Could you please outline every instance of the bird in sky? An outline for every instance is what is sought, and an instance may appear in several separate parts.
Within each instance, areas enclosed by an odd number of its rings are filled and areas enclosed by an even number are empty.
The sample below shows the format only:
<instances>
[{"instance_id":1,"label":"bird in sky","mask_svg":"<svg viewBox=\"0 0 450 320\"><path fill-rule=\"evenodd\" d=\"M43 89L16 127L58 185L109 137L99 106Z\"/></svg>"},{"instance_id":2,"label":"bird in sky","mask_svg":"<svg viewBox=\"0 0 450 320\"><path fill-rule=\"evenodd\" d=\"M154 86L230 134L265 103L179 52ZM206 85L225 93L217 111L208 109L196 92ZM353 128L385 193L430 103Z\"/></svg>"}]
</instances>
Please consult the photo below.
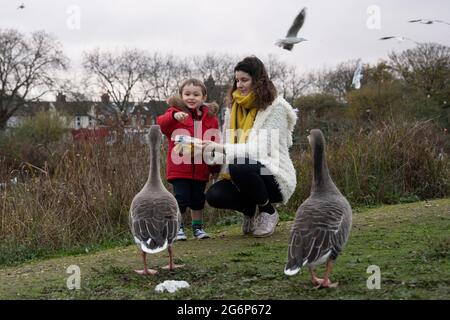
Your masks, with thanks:
<instances>
[{"instance_id":1,"label":"bird in sky","mask_svg":"<svg viewBox=\"0 0 450 320\"><path fill-rule=\"evenodd\" d=\"M286 37L282 39L279 39L275 44L278 46L290 51L292 50L294 45L298 43L303 41L307 41L307 39L300 37L297 36L298 33L302 26L303 26L306 14L306 7L301 10L301 11L296 17L290 28L287 33Z\"/></svg>"},{"instance_id":2,"label":"bird in sky","mask_svg":"<svg viewBox=\"0 0 450 320\"><path fill-rule=\"evenodd\" d=\"M419 19L413 19L415 20L410 20L407 22L412 23L430 24L437 23L441 23L445 24L450 25L450 23L442 20L437 20Z\"/></svg>"},{"instance_id":3,"label":"bird in sky","mask_svg":"<svg viewBox=\"0 0 450 320\"><path fill-rule=\"evenodd\" d=\"M393 39L397 39L399 43L402 42L407 41L411 41L417 44L419 44L419 43L409 38L402 36L385 36L387 37L383 37L378 40L386 40Z\"/></svg>"},{"instance_id":4,"label":"bird in sky","mask_svg":"<svg viewBox=\"0 0 450 320\"><path fill-rule=\"evenodd\" d=\"M24 3L23 3L16 9L20 10L18 9L24 9L25 7Z\"/></svg>"},{"instance_id":5,"label":"bird in sky","mask_svg":"<svg viewBox=\"0 0 450 320\"><path fill-rule=\"evenodd\" d=\"M360 58L358 61L356 70L355 70L352 82L352 86L356 89L360 89L361 85L360 81L363 77L362 72L362 62Z\"/></svg>"}]
</instances>

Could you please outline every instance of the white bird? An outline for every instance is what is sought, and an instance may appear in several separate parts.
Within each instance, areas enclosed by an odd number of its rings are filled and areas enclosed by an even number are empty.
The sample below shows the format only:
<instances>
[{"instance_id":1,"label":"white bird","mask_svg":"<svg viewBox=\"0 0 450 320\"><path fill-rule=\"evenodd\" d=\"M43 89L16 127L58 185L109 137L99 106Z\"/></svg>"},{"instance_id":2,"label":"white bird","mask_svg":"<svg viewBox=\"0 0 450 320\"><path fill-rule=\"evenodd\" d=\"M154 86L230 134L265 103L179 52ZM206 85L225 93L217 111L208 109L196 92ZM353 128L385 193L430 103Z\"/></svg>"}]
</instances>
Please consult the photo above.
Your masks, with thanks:
<instances>
[{"instance_id":1,"label":"white bird","mask_svg":"<svg viewBox=\"0 0 450 320\"><path fill-rule=\"evenodd\" d=\"M362 62L360 58L358 61L357 68L354 73L353 79L352 82L352 86L356 89L360 89L361 85L360 81L363 77L362 72Z\"/></svg>"},{"instance_id":2,"label":"white bird","mask_svg":"<svg viewBox=\"0 0 450 320\"><path fill-rule=\"evenodd\" d=\"M418 22L422 24L426 24L441 23L445 24L450 25L450 23L447 22L442 20L436 20L420 19L413 19L415 20L410 20L407 22L412 23L416 23Z\"/></svg>"},{"instance_id":3,"label":"white bird","mask_svg":"<svg viewBox=\"0 0 450 320\"><path fill-rule=\"evenodd\" d=\"M275 44L287 50L291 51L293 48L294 44L296 44L303 41L307 41L307 39L300 37L297 36L298 33L302 26L303 26L306 14L306 7L301 10L301 11L297 16L291 26L285 38L281 39L278 40Z\"/></svg>"},{"instance_id":4,"label":"white bird","mask_svg":"<svg viewBox=\"0 0 450 320\"><path fill-rule=\"evenodd\" d=\"M383 37L378 40L386 40L393 39L397 39L399 43L402 42L407 41L411 41L417 44L419 44L419 43L409 38L402 36L385 36L387 37Z\"/></svg>"}]
</instances>

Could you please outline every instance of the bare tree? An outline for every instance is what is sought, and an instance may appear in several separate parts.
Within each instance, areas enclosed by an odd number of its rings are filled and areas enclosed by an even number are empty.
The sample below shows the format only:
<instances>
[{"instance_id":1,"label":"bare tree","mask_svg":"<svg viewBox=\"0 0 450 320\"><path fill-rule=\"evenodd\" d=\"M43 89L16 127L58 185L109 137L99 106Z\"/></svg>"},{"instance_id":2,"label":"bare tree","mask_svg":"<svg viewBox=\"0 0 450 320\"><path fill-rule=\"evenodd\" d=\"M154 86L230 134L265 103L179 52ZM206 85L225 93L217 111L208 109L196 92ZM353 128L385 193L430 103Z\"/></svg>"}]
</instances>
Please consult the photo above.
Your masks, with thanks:
<instances>
[{"instance_id":1,"label":"bare tree","mask_svg":"<svg viewBox=\"0 0 450 320\"><path fill-rule=\"evenodd\" d=\"M301 75L296 66L290 65L280 61L278 59L275 55L269 55L266 65L267 70L269 77L274 83L280 92L279 93L288 101L292 104L296 98L297 98L307 89L312 86L314 82L314 78L310 75Z\"/></svg>"},{"instance_id":2,"label":"bare tree","mask_svg":"<svg viewBox=\"0 0 450 320\"><path fill-rule=\"evenodd\" d=\"M65 75L60 78L57 83L55 89L59 93L64 94L67 101L76 102L82 102L93 101L98 94L95 89L95 84L93 80L89 77L82 73L82 70L77 71L69 68L69 71L65 73Z\"/></svg>"},{"instance_id":3,"label":"bare tree","mask_svg":"<svg viewBox=\"0 0 450 320\"><path fill-rule=\"evenodd\" d=\"M42 31L33 32L29 38L16 30L9 29L3 30L0 29L0 130L5 129L7 121L14 113L25 105L29 101L37 100L50 91L54 87L56 79L56 73L61 70L66 70L69 62L62 52L60 43L52 36Z\"/></svg>"},{"instance_id":4,"label":"bare tree","mask_svg":"<svg viewBox=\"0 0 450 320\"><path fill-rule=\"evenodd\" d=\"M269 55L267 61L265 64L268 75L270 79L274 82L282 82L284 78L288 71L289 67L286 63L279 61L278 57L276 55L270 54Z\"/></svg>"},{"instance_id":5,"label":"bare tree","mask_svg":"<svg viewBox=\"0 0 450 320\"><path fill-rule=\"evenodd\" d=\"M234 77L233 69L238 58L224 54L216 54L210 53L203 56L197 56L193 57L193 72L195 76L203 80L208 90L208 99L211 101L215 101L220 104L222 104L228 89L231 85Z\"/></svg>"},{"instance_id":6,"label":"bare tree","mask_svg":"<svg viewBox=\"0 0 450 320\"><path fill-rule=\"evenodd\" d=\"M236 58L229 55L223 54L216 54L210 53L203 56L196 56L193 58L194 66L194 73L205 82L211 77L214 81L216 85L221 86L225 86L230 85L234 77L233 72L233 68L236 63Z\"/></svg>"},{"instance_id":7,"label":"bare tree","mask_svg":"<svg viewBox=\"0 0 450 320\"><path fill-rule=\"evenodd\" d=\"M171 54L166 55L156 52L150 58L149 70L145 81L144 86L147 90L151 99L160 101L166 99L177 92L179 86L184 79L191 77L192 71L187 59L181 59L178 57Z\"/></svg>"},{"instance_id":8,"label":"bare tree","mask_svg":"<svg viewBox=\"0 0 450 320\"><path fill-rule=\"evenodd\" d=\"M126 49L119 53L107 52L101 52L97 49L90 52L84 53L83 62L83 66L88 76L94 79L95 86L102 91L107 93L112 100L113 106L116 110L116 116L120 119L125 120L128 116L130 104L138 100L145 100L149 93L146 91L142 91L142 86L138 85L145 81L149 73L150 67L150 59L146 53L137 49Z\"/></svg>"},{"instance_id":9,"label":"bare tree","mask_svg":"<svg viewBox=\"0 0 450 320\"><path fill-rule=\"evenodd\" d=\"M397 76L406 83L409 87L420 90L426 95L445 95L448 97L450 85L450 47L434 43L423 43L412 49L407 50L398 54L393 52L388 55L390 59L389 64L392 68Z\"/></svg>"},{"instance_id":10,"label":"bare tree","mask_svg":"<svg viewBox=\"0 0 450 320\"><path fill-rule=\"evenodd\" d=\"M316 81L317 85L322 92L327 94L331 94L341 100L343 100L345 96L352 88L352 81L354 73L357 67L358 62L355 59L350 61L339 63L335 68L329 70L325 70L318 73Z\"/></svg>"}]
</instances>

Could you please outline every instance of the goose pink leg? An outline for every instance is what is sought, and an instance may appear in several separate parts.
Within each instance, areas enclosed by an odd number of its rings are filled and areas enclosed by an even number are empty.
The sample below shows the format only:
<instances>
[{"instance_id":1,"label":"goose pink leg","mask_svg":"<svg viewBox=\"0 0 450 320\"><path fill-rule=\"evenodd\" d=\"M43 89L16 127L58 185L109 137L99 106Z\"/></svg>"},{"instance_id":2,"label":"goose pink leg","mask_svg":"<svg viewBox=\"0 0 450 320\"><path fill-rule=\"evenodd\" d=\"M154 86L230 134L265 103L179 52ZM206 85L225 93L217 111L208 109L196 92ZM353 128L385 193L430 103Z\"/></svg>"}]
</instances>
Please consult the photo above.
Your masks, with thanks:
<instances>
[{"instance_id":1,"label":"goose pink leg","mask_svg":"<svg viewBox=\"0 0 450 320\"><path fill-rule=\"evenodd\" d=\"M146 256L146 252L142 251L142 256L143 260L144 268L143 270L135 270L136 273L140 275L154 275L158 273L157 270L149 269L148 269L147 265Z\"/></svg>"},{"instance_id":2,"label":"goose pink leg","mask_svg":"<svg viewBox=\"0 0 450 320\"><path fill-rule=\"evenodd\" d=\"M315 288L319 289L324 288L335 288L338 286L338 282L334 283L331 282L329 278L331 274L333 266L333 261L328 259L326 269L322 282L317 286Z\"/></svg>"},{"instance_id":3,"label":"goose pink leg","mask_svg":"<svg viewBox=\"0 0 450 320\"><path fill-rule=\"evenodd\" d=\"M309 269L311 276L311 281L314 286L320 286L321 283L323 283L323 279L317 277L316 273L314 268L310 267Z\"/></svg>"},{"instance_id":4,"label":"goose pink leg","mask_svg":"<svg viewBox=\"0 0 450 320\"><path fill-rule=\"evenodd\" d=\"M170 245L168 246L169 258L169 265L163 267L163 269L167 269L171 271L172 271L176 268L181 268L185 266L183 265L178 265L174 264L173 259L173 252L172 245Z\"/></svg>"}]
</instances>

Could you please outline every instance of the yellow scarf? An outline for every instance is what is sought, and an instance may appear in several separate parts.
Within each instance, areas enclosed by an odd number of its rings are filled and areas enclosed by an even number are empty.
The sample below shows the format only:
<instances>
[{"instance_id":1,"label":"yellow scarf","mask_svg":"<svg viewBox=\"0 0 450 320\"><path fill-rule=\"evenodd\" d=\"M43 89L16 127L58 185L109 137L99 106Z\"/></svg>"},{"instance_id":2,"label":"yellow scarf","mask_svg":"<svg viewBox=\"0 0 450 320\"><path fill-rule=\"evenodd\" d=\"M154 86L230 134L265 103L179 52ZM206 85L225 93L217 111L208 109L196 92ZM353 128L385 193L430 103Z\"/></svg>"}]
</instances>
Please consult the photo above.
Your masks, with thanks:
<instances>
[{"instance_id":1,"label":"yellow scarf","mask_svg":"<svg viewBox=\"0 0 450 320\"><path fill-rule=\"evenodd\" d=\"M258 110L254 103L255 101L255 94L252 92L245 96L241 95L239 90L235 90L232 94L233 100L231 111L230 124L230 143L234 144L241 143L246 143L249 134L253 126ZM230 180L231 178L228 172L221 174L221 178ZM240 130L237 132L234 130Z\"/></svg>"},{"instance_id":2,"label":"yellow scarf","mask_svg":"<svg viewBox=\"0 0 450 320\"><path fill-rule=\"evenodd\" d=\"M255 99L255 94L252 92L245 96L242 96L239 91L240 90L235 90L232 94L233 98L233 102L231 110L231 114L230 125L231 136L230 143L246 143L249 134L252 127L258 111L257 107L254 105ZM235 137L236 133L235 130L237 130L241 128L240 135L241 136Z\"/></svg>"}]
</instances>

